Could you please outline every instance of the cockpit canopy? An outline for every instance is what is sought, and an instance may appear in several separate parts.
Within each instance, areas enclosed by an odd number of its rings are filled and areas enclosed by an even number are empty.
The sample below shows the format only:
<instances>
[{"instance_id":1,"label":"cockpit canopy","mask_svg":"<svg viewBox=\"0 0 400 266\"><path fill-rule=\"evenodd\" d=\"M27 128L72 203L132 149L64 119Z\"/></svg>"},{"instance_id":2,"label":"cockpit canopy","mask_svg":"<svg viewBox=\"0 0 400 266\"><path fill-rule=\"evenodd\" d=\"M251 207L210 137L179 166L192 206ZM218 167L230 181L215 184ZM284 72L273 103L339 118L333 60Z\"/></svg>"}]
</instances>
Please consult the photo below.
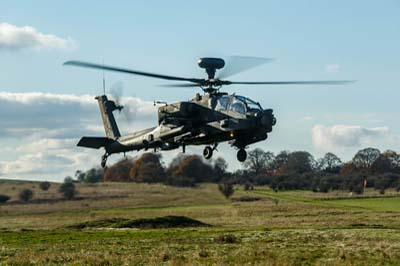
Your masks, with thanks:
<instances>
[{"instance_id":1,"label":"cockpit canopy","mask_svg":"<svg viewBox=\"0 0 400 266\"><path fill-rule=\"evenodd\" d=\"M224 95L217 98L215 109L217 111L230 111L245 115L248 111L249 112L257 113L262 111L262 108L260 104L246 97L237 95L233 96Z\"/></svg>"}]
</instances>

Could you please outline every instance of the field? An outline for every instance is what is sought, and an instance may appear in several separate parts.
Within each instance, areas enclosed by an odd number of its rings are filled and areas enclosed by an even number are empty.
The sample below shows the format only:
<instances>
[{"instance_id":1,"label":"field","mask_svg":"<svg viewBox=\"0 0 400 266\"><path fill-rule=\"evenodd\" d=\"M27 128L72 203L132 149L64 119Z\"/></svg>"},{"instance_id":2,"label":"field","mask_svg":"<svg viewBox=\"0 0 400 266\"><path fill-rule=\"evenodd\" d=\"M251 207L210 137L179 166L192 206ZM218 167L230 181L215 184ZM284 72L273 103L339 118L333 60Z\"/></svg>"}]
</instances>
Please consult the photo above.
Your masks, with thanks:
<instances>
[{"instance_id":1,"label":"field","mask_svg":"<svg viewBox=\"0 0 400 266\"><path fill-rule=\"evenodd\" d=\"M48 192L41 191L36 182L0 181L0 194L12 195L11 201L0 206L0 265L325 265L400 265L400 199L395 192L389 192L383 197L372 191L367 191L365 198L358 198L343 192L334 192L322 194L305 191L273 192L264 186L248 192L238 185L231 200L225 199L214 184L204 184L194 188L177 188L161 185L107 183L92 185L78 184L79 198L71 201L63 200L57 191L57 184L53 184ZM206 227L187 227L148 229L126 228L114 228L110 226L90 227L81 230L70 228L82 223L104 221L112 219L132 220L165 216L183 216L211 225ZM35 191L35 198L29 203L18 202L18 194L24 187Z\"/></svg>"}]
</instances>

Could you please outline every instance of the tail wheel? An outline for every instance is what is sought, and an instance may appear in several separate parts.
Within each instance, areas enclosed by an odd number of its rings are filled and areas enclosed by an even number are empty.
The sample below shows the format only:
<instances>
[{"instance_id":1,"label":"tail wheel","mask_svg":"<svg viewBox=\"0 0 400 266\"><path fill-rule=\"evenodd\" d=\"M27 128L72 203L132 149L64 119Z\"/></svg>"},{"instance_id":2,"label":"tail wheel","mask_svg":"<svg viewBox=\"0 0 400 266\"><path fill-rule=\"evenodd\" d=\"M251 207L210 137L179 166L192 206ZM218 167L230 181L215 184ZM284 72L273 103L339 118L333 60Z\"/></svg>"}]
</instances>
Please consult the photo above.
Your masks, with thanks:
<instances>
[{"instance_id":1,"label":"tail wheel","mask_svg":"<svg viewBox=\"0 0 400 266\"><path fill-rule=\"evenodd\" d=\"M238 161L243 162L246 160L247 156L247 154L246 150L242 148L243 149L239 149L239 151L237 153L237 157Z\"/></svg>"},{"instance_id":2,"label":"tail wheel","mask_svg":"<svg viewBox=\"0 0 400 266\"><path fill-rule=\"evenodd\" d=\"M203 155L206 160L207 158L207 160L211 158L213 154L213 150L210 146L206 146L203 151Z\"/></svg>"}]
</instances>

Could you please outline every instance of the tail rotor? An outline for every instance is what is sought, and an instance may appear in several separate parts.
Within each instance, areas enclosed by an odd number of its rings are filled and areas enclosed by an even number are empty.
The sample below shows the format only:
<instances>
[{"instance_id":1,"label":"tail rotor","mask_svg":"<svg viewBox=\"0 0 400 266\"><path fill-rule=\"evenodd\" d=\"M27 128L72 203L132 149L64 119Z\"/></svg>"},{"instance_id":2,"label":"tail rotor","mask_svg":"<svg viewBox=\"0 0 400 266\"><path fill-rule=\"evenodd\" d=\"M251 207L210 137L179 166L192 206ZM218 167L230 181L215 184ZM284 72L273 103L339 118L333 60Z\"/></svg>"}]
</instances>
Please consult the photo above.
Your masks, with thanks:
<instances>
[{"instance_id":1,"label":"tail rotor","mask_svg":"<svg viewBox=\"0 0 400 266\"><path fill-rule=\"evenodd\" d=\"M116 105L117 110L118 109L119 113L123 115L125 120L128 122L132 122L133 121L135 116L136 116L137 109L135 105L122 104L123 100L121 100L123 95L124 89L123 83L120 81L118 81L111 86L109 90L111 96Z\"/></svg>"}]
</instances>

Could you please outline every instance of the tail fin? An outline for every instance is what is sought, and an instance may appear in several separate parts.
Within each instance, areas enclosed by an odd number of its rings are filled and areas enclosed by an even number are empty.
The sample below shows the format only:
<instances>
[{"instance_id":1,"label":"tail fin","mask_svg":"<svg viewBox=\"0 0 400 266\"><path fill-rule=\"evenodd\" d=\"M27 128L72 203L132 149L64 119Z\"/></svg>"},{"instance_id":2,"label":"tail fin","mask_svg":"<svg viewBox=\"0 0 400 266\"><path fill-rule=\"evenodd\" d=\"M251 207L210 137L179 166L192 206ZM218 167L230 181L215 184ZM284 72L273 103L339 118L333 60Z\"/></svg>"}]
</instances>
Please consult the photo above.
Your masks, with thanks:
<instances>
[{"instance_id":1,"label":"tail fin","mask_svg":"<svg viewBox=\"0 0 400 266\"><path fill-rule=\"evenodd\" d=\"M105 95L101 95L103 96L97 96L95 99L98 101L102 118L105 130L106 136L111 139L115 139L121 136L117 125L113 114L113 111L117 109L120 110L122 107L116 105L114 101L108 100L107 96Z\"/></svg>"}]
</instances>

